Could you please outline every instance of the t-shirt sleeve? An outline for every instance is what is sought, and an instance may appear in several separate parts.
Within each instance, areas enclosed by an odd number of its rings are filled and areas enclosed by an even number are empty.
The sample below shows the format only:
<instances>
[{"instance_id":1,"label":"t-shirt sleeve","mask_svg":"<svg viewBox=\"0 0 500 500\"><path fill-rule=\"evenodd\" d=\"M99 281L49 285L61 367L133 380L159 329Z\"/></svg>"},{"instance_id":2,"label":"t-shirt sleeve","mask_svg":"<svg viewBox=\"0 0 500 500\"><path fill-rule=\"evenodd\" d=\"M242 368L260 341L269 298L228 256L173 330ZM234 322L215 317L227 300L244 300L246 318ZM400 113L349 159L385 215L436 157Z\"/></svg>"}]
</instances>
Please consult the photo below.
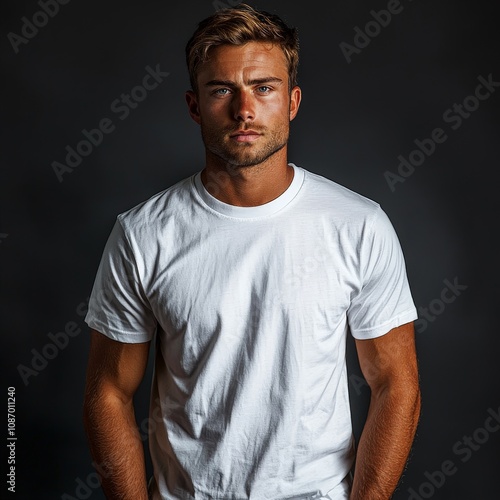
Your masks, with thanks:
<instances>
[{"instance_id":1,"label":"t-shirt sleeve","mask_svg":"<svg viewBox=\"0 0 500 500\"><path fill-rule=\"evenodd\" d=\"M351 333L355 339L370 339L386 334L392 329L401 325L417 319L418 315L412 298L407 276L405 262L401 246L393 226L385 212L379 206L372 220L368 223L361 239L359 251L359 273L360 286L355 296L351 298L351 303L347 313Z\"/></svg>"},{"instance_id":2,"label":"t-shirt sleeve","mask_svg":"<svg viewBox=\"0 0 500 500\"><path fill-rule=\"evenodd\" d=\"M127 343L137 343L149 341L153 338L157 326L157 322L142 287L135 257L123 228L118 217L109 236L102 255L90 297L88 310L85 320L89 327L96 330L114 340Z\"/></svg>"}]
</instances>

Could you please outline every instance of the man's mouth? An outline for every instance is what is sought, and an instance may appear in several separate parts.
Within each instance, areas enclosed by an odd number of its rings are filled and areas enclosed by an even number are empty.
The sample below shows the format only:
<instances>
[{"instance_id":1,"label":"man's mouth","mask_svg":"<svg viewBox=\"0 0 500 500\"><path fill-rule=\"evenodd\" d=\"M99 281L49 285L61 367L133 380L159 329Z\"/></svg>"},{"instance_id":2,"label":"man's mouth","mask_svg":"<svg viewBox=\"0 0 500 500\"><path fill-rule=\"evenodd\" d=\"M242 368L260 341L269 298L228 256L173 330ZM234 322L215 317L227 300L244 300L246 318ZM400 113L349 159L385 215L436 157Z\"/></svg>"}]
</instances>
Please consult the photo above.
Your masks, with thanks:
<instances>
[{"instance_id":1,"label":"man's mouth","mask_svg":"<svg viewBox=\"0 0 500 500\"><path fill-rule=\"evenodd\" d=\"M230 138L238 142L251 142L257 140L260 136L261 134L253 130L240 130L235 132L230 135Z\"/></svg>"}]
</instances>

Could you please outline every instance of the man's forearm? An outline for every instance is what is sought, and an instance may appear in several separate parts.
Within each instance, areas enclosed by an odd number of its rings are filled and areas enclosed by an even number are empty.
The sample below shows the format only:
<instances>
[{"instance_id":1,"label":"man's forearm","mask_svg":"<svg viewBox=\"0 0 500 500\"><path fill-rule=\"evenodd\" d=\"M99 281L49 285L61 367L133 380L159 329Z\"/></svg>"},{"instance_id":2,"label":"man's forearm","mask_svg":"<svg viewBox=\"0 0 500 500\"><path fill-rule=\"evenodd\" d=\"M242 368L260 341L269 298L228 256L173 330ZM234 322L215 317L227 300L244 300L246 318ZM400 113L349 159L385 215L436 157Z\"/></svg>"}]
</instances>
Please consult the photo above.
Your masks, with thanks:
<instances>
[{"instance_id":1,"label":"man's forearm","mask_svg":"<svg viewBox=\"0 0 500 500\"><path fill-rule=\"evenodd\" d=\"M92 456L101 476L102 488L106 496L110 500L132 499L137 500L147 500L147 484L143 445L138 432L132 403L123 403L119 398L90 396L86 398L84 408L84 422Z\"/></svg>"},{"instance_id":2,"label":"man's forearm","mask_svg":"<svg viewBox=\"0 0 500 500\"><path fill-rule=\"evenodd\" d=\"M361 435L357 452L353 486L350 500L386 500L390 499L398 483L406 464L416 431L420 410L420 394L418 389L411 391L404 390L394 391L386 390L377 395L372 395L367 419Z\"/></svg>"}]
</instances>

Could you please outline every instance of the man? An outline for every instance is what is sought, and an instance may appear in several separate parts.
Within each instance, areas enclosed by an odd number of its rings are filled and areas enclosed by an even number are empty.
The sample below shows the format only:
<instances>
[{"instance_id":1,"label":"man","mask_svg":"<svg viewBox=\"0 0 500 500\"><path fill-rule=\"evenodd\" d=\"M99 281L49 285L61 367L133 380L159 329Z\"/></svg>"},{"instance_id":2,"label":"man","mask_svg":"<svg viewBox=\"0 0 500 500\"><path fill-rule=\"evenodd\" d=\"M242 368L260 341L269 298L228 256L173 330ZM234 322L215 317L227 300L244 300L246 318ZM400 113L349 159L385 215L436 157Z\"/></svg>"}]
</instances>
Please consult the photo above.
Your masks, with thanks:
<instances>
[{"instance_id":1,"label":"man","mask_svg":"<svg viewBox=\"0 0 500 500\"><path fill-rule=\"evenodd\" d=\"M144 454L134 416L133 397L146 369L150 344L154 338L156 354L151 396L149 441L154 473L149 485L149 499L318 499L384 500L391 497L405 466L419 418L420 400L413 323L417 316L408 285L402 252L393 227L378 204L288 161L287 148L290 122L298 113L302 90L297 86L298 34L276 16L242 5L218 12L201 23L185 47L192 89L185 94L190 115L200 126L206 153L205 168L119 216L106 245L96 279L86 320L92 331L85 400L85 424L94 461L101 466L103 488L109 499L148 499ZM349 405L345 350L348 331L354 335L360 366L371 389L370 408L360 440L355 447Z\"/></svg>"}]
</instances>

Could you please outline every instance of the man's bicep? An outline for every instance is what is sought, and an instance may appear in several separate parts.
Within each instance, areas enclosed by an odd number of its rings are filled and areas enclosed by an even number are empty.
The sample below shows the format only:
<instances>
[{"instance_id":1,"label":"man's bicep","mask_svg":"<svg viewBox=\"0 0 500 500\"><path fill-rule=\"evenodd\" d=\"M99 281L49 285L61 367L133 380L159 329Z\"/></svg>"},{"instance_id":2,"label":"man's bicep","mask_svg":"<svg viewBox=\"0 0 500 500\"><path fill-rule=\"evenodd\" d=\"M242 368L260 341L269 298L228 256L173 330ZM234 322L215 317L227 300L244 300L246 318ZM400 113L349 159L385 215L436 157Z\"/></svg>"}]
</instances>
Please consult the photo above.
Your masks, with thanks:
<instances>
[{"instance_id":1,"label":"man's bicep","mask_svg":"<svg viewBox=\"0 0 500 500\"><path fill-rule=\"evenodd\" d=\"M355 341L360 367L365 378L372 390L381 390L391 384L396 384L403 388L414 384L418 385L418 370L415 343L414 322L409 322L390 330L387 334L371 339L362 340L356 339Z\"/></svg>"},{"instance_id":2,"label":"man's bicep","mask_svg":"<svg viewBox=\"0 0 500 500\"><path fill-rule=\"evenodd\" d=\"M151 342L135 343L125 343L114 340L91 328L91 338L87 372L87 391L99 391L105 393L113 393L125 400L131 400L142 380L146 370Z\"/></svg>"}]
</instances>

